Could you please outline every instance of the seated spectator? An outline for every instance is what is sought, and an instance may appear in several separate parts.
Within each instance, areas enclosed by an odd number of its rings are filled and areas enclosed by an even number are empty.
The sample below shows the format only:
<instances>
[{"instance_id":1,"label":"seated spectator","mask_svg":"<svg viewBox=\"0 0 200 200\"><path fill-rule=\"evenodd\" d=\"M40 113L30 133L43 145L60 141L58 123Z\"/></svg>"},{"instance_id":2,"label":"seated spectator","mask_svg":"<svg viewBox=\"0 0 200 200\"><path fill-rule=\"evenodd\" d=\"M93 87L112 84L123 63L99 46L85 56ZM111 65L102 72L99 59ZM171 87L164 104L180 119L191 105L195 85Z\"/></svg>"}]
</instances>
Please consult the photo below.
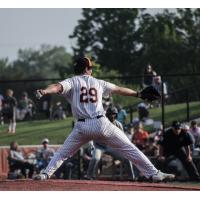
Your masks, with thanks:
<instances>
[{"instance_id":1,"label":"seated spectator","mask_svg":"<svg viewBox=\"0 0 200 200\"><path fill-rule=\"evenodd\" d=\"M6 95L3 101L3 107L2 111L4 120L8 122L9 124L7 131L9 133L13 133L13 135L16 131L16 113L17 101L15 97L13 97L14 92L12 91L14 90L9 89L7 90L6 91Z\"/></svg>"},{"instance_id":2,"label":"seated spectator","mask_svg":"<svg viewBox=\"0 0 200 200\"><path fill-rule=\"evenodd\" d=\"M127 114L126 110L121 107L123 106L120 105L115 106L117 107L118 112L117 117L117 121L118 121L124 126L126 122Z\"/></svg>"},{"instance_id":3,"label":"seated spectator","mask_svg":"<svg viewBox=\"0 0 200 200\"><path fill-rule=\"evenodd\" d=\"M181 128L181 123L177 121L174 121L171 128L166 131L163 136L163 138L160 142L159 159L163 161L166 167L171 160L171 158L178 158L181 162L183 166L186 170L189 176L191 181L199 181L200 177L197 169L192 159L190 147L191 143L192 145L192 140L188 133Z\"/></svg>"},{"instance_id":4,"label":"seated spectator","mask_svg":"<svg viewBox=\"0 0 200 200\"><path fill-rule=\"evenodd\" d=\"M10 168L14 171L18 169L20 169L22 174L26 179L27 177L26 171L27 169L29 170L28 174L28 178L32 178L34 171L34 165L28 162L28 161L25 157L22 151L19 149L18 144L17 142L13 141L10 145L10 149L9 158L8 156Z\"/></svg>"},{"instance_id":5,"label":"seated spectator","mask_svg":"<svg viewBox=\"0 0 200 200\"><path fill-rule=\"evenodd\" d=\"M38 173L47 166L53 156L55 151L54 150L54 149L48 147L49 142L48 138L44 138L42 141L42 143L43 147L37 151L36 156L37 162L36 166Z\"/></svg>"},{"instance_id":6,"label":"seated spectator","mask_svg":"<svg viewBox=\"0 0 200 200\"><path fill-rule=\"evenodd\" d=\"M159 154L159 147L157 143L154 139L153 137L152 137L148 139L146 145L145 144L145 149L143 151L144 154L148 156L156 156L156 158Z\"/></svg>"},{"instance_id":7,"label":"seated spectator","mask_svg":"<svg viewBox=\"0 0 200 200\"><path fill-rule=\"evenodd\" d=\"M23 92L18 104L18 118L19 120L23 120L28 117L31 118L33 117L34 102L28 97L28 93L27 92Z\"/></svg>"},{"instance_id":8,"label":"seated spectator","mask_svg":"<svg viewBox=\"0 0 200 200\"><path fill-rule=\"evenodd\" d=\"M144 130L142 123L139 123L139 124L135 126L134 134L132 138L132 142L141 150L144 150L145 146L146 146L149 135L147 131Z\"/></svg>"},{"instance_id":9,"label":"seated spectator","mask_svg":"<svg viewBox=\"0 0 200 200\"><path fill-rule=\"evenodd\" d=\"M195 148L200 147L200 127L197 126L197 122L196 121L192 121L190 127L189 132L190 130L190 132L193 136L195 141L194 146Z\"/></svg>"}]
</instances>

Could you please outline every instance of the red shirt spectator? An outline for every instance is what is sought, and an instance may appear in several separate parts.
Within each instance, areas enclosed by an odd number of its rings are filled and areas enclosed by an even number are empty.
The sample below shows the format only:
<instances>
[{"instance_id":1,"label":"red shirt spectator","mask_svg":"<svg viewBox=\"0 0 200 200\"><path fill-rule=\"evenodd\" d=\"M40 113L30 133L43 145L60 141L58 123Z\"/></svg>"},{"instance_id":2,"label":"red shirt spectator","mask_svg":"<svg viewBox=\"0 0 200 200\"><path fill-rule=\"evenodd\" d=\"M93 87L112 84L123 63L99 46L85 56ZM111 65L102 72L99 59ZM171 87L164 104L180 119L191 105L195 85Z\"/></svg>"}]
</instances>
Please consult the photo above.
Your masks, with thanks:
<instances>
[{"instance_id":1,"label":"red shirt spectator","mask_svg":"<svg viewBox=\"0 0 200 200\"><path fill-rule=\"evenodd\" d=\"M133 134L132 142L140 149L144 149L149 136L148 132L143 129L143 125L140 123L139 125L135 127L134 136Z\"/></svg>"}]
</instances>

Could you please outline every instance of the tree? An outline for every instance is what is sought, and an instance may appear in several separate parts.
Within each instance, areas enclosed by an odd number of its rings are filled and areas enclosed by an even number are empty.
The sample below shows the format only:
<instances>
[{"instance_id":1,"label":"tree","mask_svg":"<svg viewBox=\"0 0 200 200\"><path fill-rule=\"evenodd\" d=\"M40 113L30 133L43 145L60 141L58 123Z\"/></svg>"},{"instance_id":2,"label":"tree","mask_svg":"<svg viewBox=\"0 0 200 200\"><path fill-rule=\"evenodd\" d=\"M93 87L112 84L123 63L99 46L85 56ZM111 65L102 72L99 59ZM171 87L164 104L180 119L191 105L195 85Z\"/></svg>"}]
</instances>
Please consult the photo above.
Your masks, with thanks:
<instances>
[{"instance_id":1,"label":"tree","mask_svg":"<svg viewBox=\"0 0 200 200\"><path fill-rule=\"evenodd\" d=\"M130 74L130 72L136 72L138 67L134 65L135 57L137 50L137 45L138 35L136 34L137 26L137 19L139 15L139 9L83 9L83 19L79 20L78 24L75 28L73 33L69 38L76 38L77 42L77 46L73 47L74 55L75 57L84 55L89 53L104 68L109 69L114 69L124 74Z\"/></svg>"},{"instance_id":2,"label":"tree","mask_svg":"<svg viewBox=\"0 0 200 200\"><path fill-rule=\"evenodd\" d=\"M42 45L40 49L38 50L29 49L21 50L18 51L18 59L14 62L13 67L16 70L15 79L27 79L32 78L30 79L38 78L36 79L52 78L56 78L60 77L62 78L67 75L65 74L71 73L71 55L67 53L64 47L52 47L48 45Z\"/></svg>"},{"instance_id":3,"label":"tree","mask_svg":"<svg viewBox=\"0 0 200 200\"><path fill-rule=\"evenodd\" d=\"M66 52L65 47L59 47L46 45L42 45L39 50L27 49L20 49L18 52L18 57L12 64L8 64L7 60L0 60L0 70L4 72L0 74L1 80L20 80L27 79L25 80L42 79L49 79L58 78L63 79L63 78L72 74L72 70L71 66L72 58L70 54ZM46 86L49 82L37 81L37 82L23 82L5 83L0 85L3 90L10 88L14 90L16 96L20 96L22 91L27 91L31 94L38 88Z\"/></svg>"}]
</instances>

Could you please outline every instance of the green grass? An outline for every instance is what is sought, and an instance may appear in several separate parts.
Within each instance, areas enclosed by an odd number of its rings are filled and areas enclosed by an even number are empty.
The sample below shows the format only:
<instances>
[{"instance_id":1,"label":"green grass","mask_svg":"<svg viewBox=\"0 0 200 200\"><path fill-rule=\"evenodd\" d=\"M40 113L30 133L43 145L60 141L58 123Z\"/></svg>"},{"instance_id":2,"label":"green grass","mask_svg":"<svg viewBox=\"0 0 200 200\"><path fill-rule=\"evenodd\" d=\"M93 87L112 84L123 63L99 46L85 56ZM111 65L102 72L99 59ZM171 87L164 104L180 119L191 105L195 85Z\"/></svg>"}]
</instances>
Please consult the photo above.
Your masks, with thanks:
<instances>
[{"instance_id":1,"label":"green grass","mask_svg":"<svg viewBox=\"0 0 200 200\"><path fill-rule=\"evenodd\" d=\"M11 141L16 140L19 144L23 145L36 144L41 144L41 140L46 137L50 138L50 143L53 144L62 144L67 136L70 132L72 128L72 118L68 118L65 120L51 121L47 120L35 121L25 122L21 122L17 123L16 134L9 134L5 132L7 125L1 126L0 131L0 145L9 145Z\"/></svg>"},{"instance_id":2,"label":"green grass","mask_svg":"<svg viewBox=\"0 0 200 200\"><path fill-rule=\"evenodd\" d=\"M182 122L188 121L187 120L186 104L184 103L179 104L169 105L165 106L165 127L170 126L173 120L178 120ZM200 117L200 102L191 102L190 105L190 119L192 119ZM150 112L149 117L155 120L160 121L162 120L162 112L161 108L152 108L154 109L150 109ZM133 113L133 118L136 117L138 117L138 113L136 112ZM150 127L148 127L148 131L150 131L153 129Z\"/></svg>"},{"instance_id":3,"label":"green grass","mask_svg":"<svg viewBox=\"0 0 200 200\"><path fill-rule=\"evenodd\" d=\"M64 120L53 121L45 120L36 121L20 122L17 123L17 131L15 135L5 133L7 125L0 126L0 145L9 145L11 141L16 140L21 145L40 144L42 139L46 137L50 139L50 144L62 144L70 132L72 128L72 119L71 117ZM166 125L169 126L173 120L186 121L186 104L177 104L175 105L169 105L165 107L165 113ZM200 117L200 102L191 102L190 105L190 118ZM157 120L161 120L161 108L150 109L150 118ZM137 112L133 112L133 117L137 117ZM153 129L149 126L148 131L150 131Z\"/></svg>"}]
</instances>

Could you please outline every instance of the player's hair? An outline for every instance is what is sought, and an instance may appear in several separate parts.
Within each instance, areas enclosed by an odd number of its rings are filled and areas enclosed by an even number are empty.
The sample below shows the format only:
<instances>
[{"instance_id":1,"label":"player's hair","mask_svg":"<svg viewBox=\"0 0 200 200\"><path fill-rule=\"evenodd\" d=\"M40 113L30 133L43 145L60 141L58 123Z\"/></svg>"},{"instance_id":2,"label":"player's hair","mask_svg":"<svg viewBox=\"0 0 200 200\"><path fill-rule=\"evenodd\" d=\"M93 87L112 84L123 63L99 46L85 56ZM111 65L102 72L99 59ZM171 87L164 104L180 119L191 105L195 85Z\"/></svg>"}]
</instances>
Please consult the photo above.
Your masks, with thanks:
<instances>
[{"instance_id":1,"label":"player's hair","mask_svg":"<svg viewBox=\"0 0 200 200\"><path fill-rule=\"evenodd\" d=\"M84 73L84 72L87 66L88 67L92 67L92 64L89 58L85 57L80 57L82 58L78 58L75 63L74 66L74 73L77 75Z\"/></svg>"}]
</instances>

